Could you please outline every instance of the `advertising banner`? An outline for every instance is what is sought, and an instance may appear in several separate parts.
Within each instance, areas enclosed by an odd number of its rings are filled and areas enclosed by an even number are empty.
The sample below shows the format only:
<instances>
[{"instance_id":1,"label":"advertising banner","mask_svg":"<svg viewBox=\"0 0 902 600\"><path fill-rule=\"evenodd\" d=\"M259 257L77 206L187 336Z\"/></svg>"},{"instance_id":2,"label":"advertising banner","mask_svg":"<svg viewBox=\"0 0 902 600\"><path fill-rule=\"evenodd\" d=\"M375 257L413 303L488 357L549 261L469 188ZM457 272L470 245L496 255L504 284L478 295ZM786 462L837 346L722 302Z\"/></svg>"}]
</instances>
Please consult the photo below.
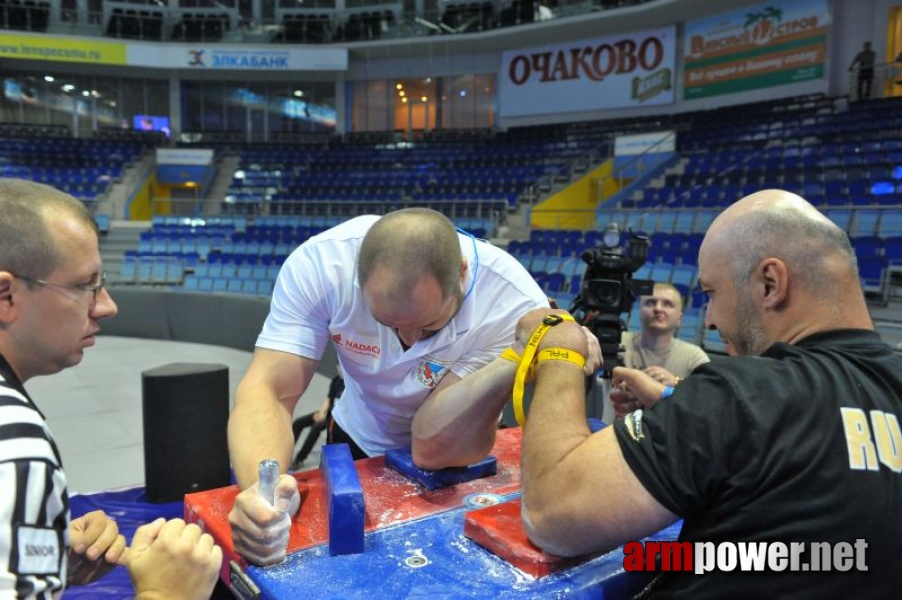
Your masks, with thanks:
<instances>
[{"instance_id":1,"label":"advertising banner","mask_svg":"<svg viewBox=\"0 0 902 600\"><path fill-rule=\"evenodd\" d=\"M165 69L246 70L285 71L345 71L348 67L348 51L344 48L273 48L218 44L203 46L184 44L108 41L49 35L22 35L4 30L0 40L0 59L41 60L102 65L123 65Z\"/></svg>"},{"instance_id":2,"label":"advertising banner","mask_svg":"<svg viewBox=\"0 0 902 600\"><path fill-rule=\"evenodd\" d=\"M166 148L156 148L156 162L160 165L207 165L212 164L214 153L212 149L167 148Z\"/></svg>"},{"instance_id":3,"label":"advertising banner","mask_svg":"<svg viewBox=\"0 0 902 600\"><path fill-rule=\"evenodd\" d=\"M287 71L346 70L348 66L348 51L343 48L275 48L216 44L202 45L170 44L165 45L134 43L128 46L128 64L134 66L172 68L188 68L200 70L246 70Z\"/></svg>"},{"instance_id":4,"label":"advertising banner","mask_svg":"<svg viewBox=\"0 0 902 600\"><path fill-rule=\"evenodd\" d=\"M499 74L499 113L503 117L549 114L640 106L669 104L674 102L673 82L675 59L675 27L639 32L505 52L502 58L502 68Z\"/></svg>"},{"instance_id":5,"label":"advertising banner","mask_svg":"<svg viewBox=\"0 0 902 600\"><path fill-rule=\"evenodd\" d=\"M112 42L40 35L24 35L4 30L0 40L0 59L39 60L102 65L126 65L127 44L123 42Z\"/></svg>"},{"instance_id":6,"label":"advertising banner","mask_svg":"<svg viewBox=\"0 0 902 600\"><path fill-rule=\"evenodd\" d=\"M663 131L651 133L630 135L620 135L615 138L615 156L632 156L644 154L651 152L658 153L675 151L676 136L674 131Z\"/></svg>"},{"instance_id":7,"label":"advertising banner","mask_svg":"<svg viewBox=\"0 0 902 600\"><path fill-rule=\"evenodd\" d=\"M826 61L826 46L829 18L827 0L784 0L761 4L687 23L684 38L684 74L683 97L688 100L794 83L824 77Z\"/></svg>"}]
</instances>

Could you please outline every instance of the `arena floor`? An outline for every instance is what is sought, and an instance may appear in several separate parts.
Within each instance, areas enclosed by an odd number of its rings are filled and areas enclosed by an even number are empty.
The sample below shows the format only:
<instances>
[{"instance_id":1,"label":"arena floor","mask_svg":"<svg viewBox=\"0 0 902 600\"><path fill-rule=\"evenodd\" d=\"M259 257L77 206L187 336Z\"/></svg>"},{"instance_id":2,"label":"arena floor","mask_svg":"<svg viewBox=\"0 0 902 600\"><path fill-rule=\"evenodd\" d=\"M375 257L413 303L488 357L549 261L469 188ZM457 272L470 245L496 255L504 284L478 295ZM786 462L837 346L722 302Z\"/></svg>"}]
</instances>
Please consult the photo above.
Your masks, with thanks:
<instances>
[{"instance_id":1,"label":"arena floor","mask_svg":"<svg viewBox=\"0 0 902 600\"><path fill-rule=\"evenodd\" d=\"M71 493L84 493L145 484L142 415L142 372L172 363L215 363L229 366L230 396L250 362L251 353L227 348L200 344L134 338L98 336L95 347L87 349L82 363L55 375L35 378L25 386L44 415L60 447ZM316 410L327 395L329 379L317 373L307 393L300 400L296 414L300 415ZM324 434L304 466L317 466L319 462L319 446L325 438Z\"/></svg>"}]
</instances>

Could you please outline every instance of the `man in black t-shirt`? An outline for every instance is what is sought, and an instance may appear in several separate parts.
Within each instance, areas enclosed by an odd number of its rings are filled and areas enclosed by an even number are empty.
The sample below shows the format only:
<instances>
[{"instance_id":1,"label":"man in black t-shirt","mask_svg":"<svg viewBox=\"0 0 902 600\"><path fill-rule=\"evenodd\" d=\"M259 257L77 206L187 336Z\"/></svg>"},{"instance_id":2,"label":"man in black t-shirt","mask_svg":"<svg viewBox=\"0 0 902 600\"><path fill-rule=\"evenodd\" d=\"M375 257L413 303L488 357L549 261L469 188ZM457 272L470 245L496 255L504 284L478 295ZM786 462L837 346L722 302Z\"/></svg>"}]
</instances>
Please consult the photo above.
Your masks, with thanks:
<instances>
[{"instance_id":1,"label":"man in black t-shirt","mask_svg":"<svg viewBox=\"0 0 902 600\"><path fill-rule=\"evenodd\" d=\"M702 598L896 598L902 579L896 558L902 550L902 436L902 360L875 334L859 283L855 257L846 234L798 196L774 189L749 195L725 210L710 227L699 253L699 285L709 298L705 326L717 329L738 356L701 366L674 391L637 370L616 368L612 384L628 387L643 407L596 434L589 434L584 414L583 381L578 369L563 360L539 362L535 369L535 390L524 434L522 464L524 526L534 543L551 553L567 556L606 550L650 535L682 517L681 540L696 550L694 567L711 567L704 575L674 570L662 574L651 588L651 596ZM551 328L538 347L585 351L579 329L566 322ZM740 567L738 554L752 548L772 552L754 569ZM518 335L531 335L544 311L535 311L521 320ZM698 550L710 547L703 566Z\"/></svg>"}]
</instances>

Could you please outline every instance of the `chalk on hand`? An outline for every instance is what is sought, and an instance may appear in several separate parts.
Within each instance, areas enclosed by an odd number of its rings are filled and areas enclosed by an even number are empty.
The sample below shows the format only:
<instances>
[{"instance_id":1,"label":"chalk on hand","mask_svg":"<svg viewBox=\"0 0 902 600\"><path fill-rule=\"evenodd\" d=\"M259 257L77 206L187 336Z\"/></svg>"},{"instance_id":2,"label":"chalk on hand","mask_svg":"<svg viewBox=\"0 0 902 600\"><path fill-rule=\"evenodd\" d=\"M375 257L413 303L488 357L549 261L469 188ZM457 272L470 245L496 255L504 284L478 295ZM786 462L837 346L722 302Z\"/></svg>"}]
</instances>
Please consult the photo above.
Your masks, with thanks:
<instances>
[{"instance_id":1,"label":"chalk on hand","mask_svg":"<svg viewBox=\"0 0 902 600\"><path fill-rule=\"evenodd\" d=\"M275 490L279 477L279 462L271 459L264 459L259 462L258 469L258 481L260 493L269 503L274 505L274 500Z\"/></svg>"},{"instance_id":2,"label":"chalk on hand","mask_svg":"<svg viewBox=\"0 0 902 600\"><path fill-rule=\"evenodd\" d=\"M321 449L321 466L327 486L327 501L329 540L329 551L331 556L362 553L364 549L365 506L360 482L348 444L324 444Z\"/></svg>"},{"instance_id":3,"label":"chalk on hand","mask_svg":"<svg viewBox=\"0 0 902 600\"><path fill-rule=\"evenodd\" d=\"M463 467L453 467L435 470L423 470L414 465L411 448L401 448L387 451L385 457L386 465L428 489L433 490L484 477L495 475L497 471L497 459L493 456L489 456L473 464Z\"/></svg>"}]
</instances>

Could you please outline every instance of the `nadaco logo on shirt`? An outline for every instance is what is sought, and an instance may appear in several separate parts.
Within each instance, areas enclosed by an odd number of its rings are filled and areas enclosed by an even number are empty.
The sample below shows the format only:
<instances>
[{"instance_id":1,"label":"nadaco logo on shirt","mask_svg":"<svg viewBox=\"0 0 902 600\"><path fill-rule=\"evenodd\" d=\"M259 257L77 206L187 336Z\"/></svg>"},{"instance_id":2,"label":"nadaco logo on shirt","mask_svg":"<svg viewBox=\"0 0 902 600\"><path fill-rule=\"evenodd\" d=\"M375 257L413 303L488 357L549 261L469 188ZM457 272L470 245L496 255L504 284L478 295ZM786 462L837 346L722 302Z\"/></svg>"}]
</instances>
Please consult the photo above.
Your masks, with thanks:
<instances>
[{"instance_id":1,"label":"nadaco logo on shirt","mask_svg":"<svg viewBox=\"0 0 902 600\"><path fill-rule=\"evenodd\" d=\"M381 347L378 345L359 342L349 339L345 339L339 334L332 335L332 340L336 347L341 347L353 353L361 355L368 356L375 358L379 358L381 354Z\"/></svg>"}]
</instances>

